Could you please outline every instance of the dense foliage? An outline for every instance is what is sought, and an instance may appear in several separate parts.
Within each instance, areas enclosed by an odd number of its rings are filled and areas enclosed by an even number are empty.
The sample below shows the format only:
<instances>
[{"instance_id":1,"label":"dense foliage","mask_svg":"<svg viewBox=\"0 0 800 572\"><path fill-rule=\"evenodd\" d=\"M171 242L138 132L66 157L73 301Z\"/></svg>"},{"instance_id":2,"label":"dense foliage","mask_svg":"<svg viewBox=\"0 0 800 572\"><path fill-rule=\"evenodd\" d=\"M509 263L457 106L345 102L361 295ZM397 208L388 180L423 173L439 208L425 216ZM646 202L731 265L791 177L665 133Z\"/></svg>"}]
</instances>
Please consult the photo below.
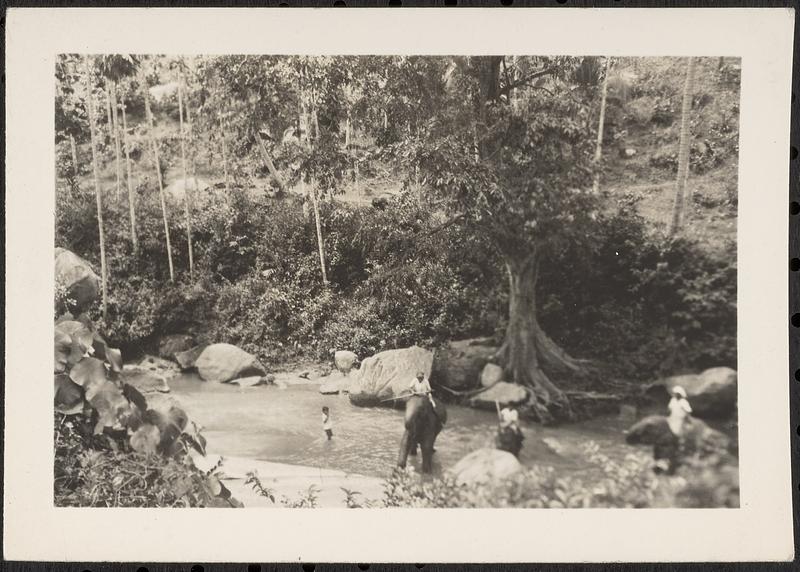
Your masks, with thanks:
<instances>
[{"instance_id":1,"label":"dense foliage","mask_svg":"<svg viewBox=\"0 0 800 572\"><path fill-rule=\"evenodd\" d=\"M509 291L505 265L515 244L547 244L537 283L538 318L550 337L574 355L604 362L613 376L635 380L712 365L735 365L735 242L714 250L686 235L667 241L627 193L586 194L594 165L589 165L603 65L593 58L514 58L504 62L498 85L487 85L484 60L420 58L267 58L229 56L218 58L149 58L97 61L98 78L113 77L128 112L140 252L133 254L126 198L106 196L104 209L109 281L108 320L100 326L109 341L126 349L147 349L159 334L190 332L201 340L233 342L273 364L294 358L318 358L346 346L364 357L381 349L485 335L503 336L508 320ZM662 180L657 150L675 147L683 64L679 59L620 59L612 61L606 134L610 148L654 142L627 164L611 153L603 162L613 188L631 172ZM142 111L145 89L180 79L186 83L185 103L194 115L190 150L201 174L214 186L194 195L190 216L194 255L194 279L189 280L183 195L166 195L176 280L169 282L160 199ZM99 266L97 215L85 143L88 139L83 99L74 56L59 61L56 241ZM738 67L730 60L702 59L693 133L703 161L693 164L694 171L712 170L735 160L738 148ZM176 94L168 91L152 103L165 182L175 178L179 160ZM322 284L315 221L306 195L295 192L275 197L276 183L261 162L260 140L291 190L301 179L319 189L319 218L329 285ZM335 197L356 187L366 191L391 186L389 200L375 206ZM113 143L102 136L98 143L108 189L113 179ZM698 210L725 210L732 204L707 193L695 196ZM227 180L222 180L221 141L227 141ZM77 140L80 160L73 166L69 135ZM97 108L103 110L103 81L96 78ZM536 74L524 94L513 86ZM474 129L478 131L476 163Z\"/></svg>"}]
</instances>

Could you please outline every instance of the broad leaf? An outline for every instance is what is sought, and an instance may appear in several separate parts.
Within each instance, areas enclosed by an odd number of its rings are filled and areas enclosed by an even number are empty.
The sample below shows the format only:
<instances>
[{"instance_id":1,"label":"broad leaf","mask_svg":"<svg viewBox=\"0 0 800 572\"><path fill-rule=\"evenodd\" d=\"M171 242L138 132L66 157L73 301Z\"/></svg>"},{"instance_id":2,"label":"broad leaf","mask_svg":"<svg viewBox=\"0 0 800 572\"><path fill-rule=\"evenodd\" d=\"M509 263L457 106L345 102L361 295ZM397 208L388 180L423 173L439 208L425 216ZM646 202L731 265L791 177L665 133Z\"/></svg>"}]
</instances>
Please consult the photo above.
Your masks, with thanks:
<instances>
[{"instance_id":1,"label":"broad leaf","mask_svg":"<svg viewBox=\"0 0 800 572\"><path fill-rule=\"evenodd\" d=\"M93 398L104 384L108 382L106 370L104 363L96 358L90 357L83 359L73 367L69 374L70 379L84 388L86 399L91 402Z\"/></svg>"},{"instance_id":2,"label":"broad leaf","mask_svg":"<svg viewBox=\"0 0 800 572\"><path fill-rule=\"evenodd\" d=\"M62 413L69 414L79 413L83 409L84 397L84 393L83 388L72 381L67 374L61 374L54 375L54 403L56 410Z\"/></svg>"},{"instance_id":3,"label":"broad leaf","mask_svg":"<svg viewBox=\"0 0 800 572\"><path fill-rule=\"evenodd\" d=\"M131 408L129 402L123 395L121 390L114 384L108 381L104 381L99 386L95 386L95 390L93 395L89 400L90 403L98 413L99 417L97 426L95 428L96 433L102 432L103 428L107 427L115 429L124 429L131 415Z\"/></svg>"}]
</instances>

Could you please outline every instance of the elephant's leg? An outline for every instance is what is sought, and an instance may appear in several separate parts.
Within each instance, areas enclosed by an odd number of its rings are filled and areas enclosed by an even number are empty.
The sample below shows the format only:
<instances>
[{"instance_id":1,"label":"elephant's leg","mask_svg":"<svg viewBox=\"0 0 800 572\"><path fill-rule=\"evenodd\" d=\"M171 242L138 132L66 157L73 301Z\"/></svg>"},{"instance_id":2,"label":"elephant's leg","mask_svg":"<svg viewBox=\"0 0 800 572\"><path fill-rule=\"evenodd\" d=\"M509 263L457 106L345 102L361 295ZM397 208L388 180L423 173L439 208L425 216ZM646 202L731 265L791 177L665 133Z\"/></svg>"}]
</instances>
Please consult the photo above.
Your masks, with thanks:
<instances>
[{"instance_id":1,"label":"elephant's leg","mask_svg":"<svg viewBox=\"0 0 800 572\"><path fill-rule=\"evenodd\" d=\"M420 441L422 456L422 472L427 474L432 472L432 467L434 448L434 443L436 435L427 436Z\"/></svg>"},{"instance_id":2,"label":"elephant's leg","mask_svg":"<svg viewBox=\"0 0 800 572\"><path fill-rule=\"evenodd\" d=\"M398 460L396 465L401 468L405 468L409 451L410 446L412 442L408 430L405 430L400 443Z\"/></svg>"},{"instance_id":3,"label":"elephant's leg","mask_svg":"<svg viewBox=\"0 0 800 572\"><path fill-rule=\"evenodd\" d=\"M409 455L413 456L417 456L418 444L413 438L409 438Z\"/></svg>"}]
</instances>

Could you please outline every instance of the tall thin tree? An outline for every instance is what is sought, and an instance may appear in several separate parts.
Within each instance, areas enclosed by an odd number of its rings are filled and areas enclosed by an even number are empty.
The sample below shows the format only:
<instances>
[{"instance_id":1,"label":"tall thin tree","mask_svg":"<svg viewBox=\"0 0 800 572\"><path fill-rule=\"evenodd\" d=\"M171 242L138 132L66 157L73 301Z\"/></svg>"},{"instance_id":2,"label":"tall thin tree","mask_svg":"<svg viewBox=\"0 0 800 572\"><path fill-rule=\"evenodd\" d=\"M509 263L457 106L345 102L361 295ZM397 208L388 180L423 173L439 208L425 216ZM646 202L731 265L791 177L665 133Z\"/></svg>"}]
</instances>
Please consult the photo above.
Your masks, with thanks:
<instances>
[{"instance_id":1,"label":"tall thin tree","mask_svg":"<svg viewBox=\"0 0 800 572\"><path fill-rule=\"evenodd\" d=\"M139 250L138 237L136 227L135 196L132 172L132 164L130 156L130 140L128 136L128 132L126 116L126 105L124 95L120 99L122 115L122 131L126 164L127 184L131 233L131 239L135 255L138 255Z\"/></svg>"},{"instance_id":2,"label":"tall thin tree","mask_svg":"<svg viewBox=\"0 0 800 572\"><path fill-rule=\"evenodd\" d=\"M116 165L116 184L117 200L121 199L122 170L119 120L118 115L116 95L116 82L112 79L105 80L109 84L109 91L111 100L112 120L113 125L112 130L114 137Z\"/></svg>"},{"instance_id":3,"label":"tall thin tree","mask_svg":"<svg viewBox=\"0 0 800 572\"><path fill-rule=\"evenodd\" d=\"M108 281L108 273L106 257L102 197L97 150L95 119L95 110L93 98L93 84L89 62L89 58L84 59L86 91L86 96L88 107L90 131L90 137L92 152L93 172L96 200L101 264L102 310L103 321L107 321L108 316L107 309Z\"/></svg>"},{"instance_id":4,"label":"tall thin tree","mask_svg":"<svg viewBox=\"0 0 800 572\"><path fill-rule=\"evenodd\" d=\"M687 62L686 73L683 95L680 137L678 155L678 167L675 196L669 235L674 237L683 227L685 216L686 188L688 178L690 153L691 133L690 121L695 63L695 58L690 57Z\"/></svg>"},{"instance_id":5,"label":"tall thin tree","mask_svg":"<svg viewBox=\"0 0 800 572\"><path fill-rule=\"evenodd\" d=\"M322 281L324 286L327 287L328 283L324 245L316 185L312 178L309 182L308 196L311 200L315 222ZM304 122L307 126L306 137L306 146L309 152L313 152L314 141L308 136L311 121L305 114L306 110L305 105L300 105L300 112L303 116L300 121L301 126ZM301 192L305 193L305 175L301 173ZM316 111L311 103L312 107L310 114L312 118L316 116ZM318 137L318 131L314 134Z\"/></svg>"},{"instance_id":6,"label":"tall thin tree","mask_svg":"<svg viewBox=\"0 0 800 572\"><path fill-rule=\"evenodd\" d=\"M181 76L178 83L179 116L180 126L180 142L182 162L182 167L184 187L184 197L185 217L187 237L189 266L190 278L193 278L193 259L192 240L190 196L189 183L187 176L186 153L185 146L186 132L184 122L183 82L183 77Z\"/></svg>"},{"instance_id":7,"label":"tall thin tree","mask_svg":"<svg viewBox=\"0 0 800 572\"><path fill-rule=\"evenodd\" d=\"M153 117L150 105L146 81L142 81L145 103L145 110L147 118L151 145L159 189L163 220L164 221L166 248L167 252L170 276L170 280L174 282L174 270L171 251L171 246L167 211L158 148L155 135Z\"/></svg>"},{"instance_id":8,"label":"tall thin tree","mask_svg":"<svg viewBox=\"0 0 800 572\"><path fill-rule=\"evenodd\" d=\"M603 137L607 95L608 81L610 66L610 57L605 57L603 72L603 80L602 84L600 108L596 146L594 161L596 170L593 182L593 192L598 193L600 184L600 175L599 164L602 158L602 151Z\"/></svg>"},{"instance_id":9,"label":"tall thin tree","mask_svg":"<svg viewBox=\"0 0 800 572\"><path fill-rule=\"evenodd\" d=\"M226 200L230 202L230 195L231 191L227 158L226 139L225 140L226 135L224 121L220 116L220 127L221 149L223 168L224 181L226 194Z\"/></svg>"}]
</instances>

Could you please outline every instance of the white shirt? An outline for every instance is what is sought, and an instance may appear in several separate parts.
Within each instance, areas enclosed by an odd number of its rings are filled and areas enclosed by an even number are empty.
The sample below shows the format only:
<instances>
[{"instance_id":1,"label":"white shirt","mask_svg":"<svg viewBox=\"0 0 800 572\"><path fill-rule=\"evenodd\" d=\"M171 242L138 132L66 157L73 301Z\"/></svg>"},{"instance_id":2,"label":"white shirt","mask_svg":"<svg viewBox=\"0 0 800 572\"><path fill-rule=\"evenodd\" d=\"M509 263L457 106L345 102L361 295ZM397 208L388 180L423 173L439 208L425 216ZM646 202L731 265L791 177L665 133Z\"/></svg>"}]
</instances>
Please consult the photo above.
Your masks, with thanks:
<instances>
[{"instance_id":1,"label":"white shirt","mask_svg":"<svg viewBox=\"0 0 800 572\"><path fill-rule=\"evenodd\" d=\"M668 422L670 428L675 435L680 435L686 418L692 413L692 409L687 399L681 398L673 397L668 404L669 413Z\"/></svg>"},{"instance_id":2,"label":"white shirt","mask_svg":"<svg viewBox=\"0 0 800 572\"><path fill-rule=\"evenodd\" d=\"M424 394L432 392L431 387L427 379L418 380L417 378L414 378L409 386L410 391L415 394Z\"/></svg>"},{"instance_id":3,"label":"white shirt","mask_svg":"<svg viewBox=\"0 0 800 572\"><path fill-rule=\"evenodd\" d=\"M513 424L518 423L519 418L518 411L507 407L504 407L500 412L500 423L502 427L507 427Z\"/></svg>"},{"instance_id":4,"label":"white shirt","mask_svg":"<svg viewBox=\"0 0 800 572\"><path fill-rule=\"evenodd\" d=\"M329 415L324 413L322 414L323 426L323 430L333 429L332 428L332 422Z\"/></svg>"}]
</instances>

